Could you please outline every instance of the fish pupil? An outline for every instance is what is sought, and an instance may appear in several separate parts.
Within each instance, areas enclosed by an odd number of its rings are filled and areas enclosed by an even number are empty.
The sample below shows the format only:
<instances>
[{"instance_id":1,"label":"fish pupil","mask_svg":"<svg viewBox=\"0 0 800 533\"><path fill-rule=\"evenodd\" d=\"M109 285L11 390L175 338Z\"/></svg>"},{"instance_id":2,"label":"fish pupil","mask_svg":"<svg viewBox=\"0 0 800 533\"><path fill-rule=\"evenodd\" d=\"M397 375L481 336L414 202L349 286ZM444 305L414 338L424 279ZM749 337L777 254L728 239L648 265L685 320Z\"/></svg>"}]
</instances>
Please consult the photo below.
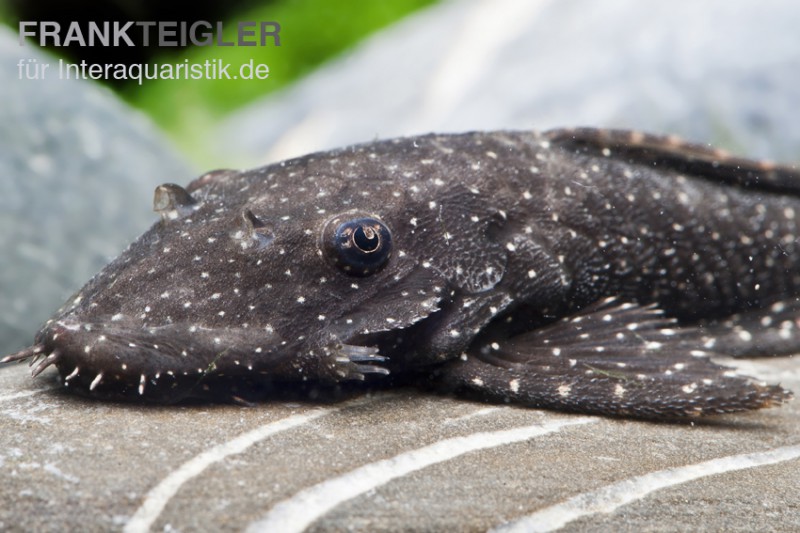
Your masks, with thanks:
<instances>
[{"instance_id":1,"label":"fish pupil","mask_svg":"<svg viewBox=\"0 0 800 533\"><path fill-rule=\"evenodd\" d=\"M371 253L377 250L380 246L380 238L378 233L371 226L360 226L353 232L353 242L357 248L366 253Z\"/></svg>"}]
</instances>

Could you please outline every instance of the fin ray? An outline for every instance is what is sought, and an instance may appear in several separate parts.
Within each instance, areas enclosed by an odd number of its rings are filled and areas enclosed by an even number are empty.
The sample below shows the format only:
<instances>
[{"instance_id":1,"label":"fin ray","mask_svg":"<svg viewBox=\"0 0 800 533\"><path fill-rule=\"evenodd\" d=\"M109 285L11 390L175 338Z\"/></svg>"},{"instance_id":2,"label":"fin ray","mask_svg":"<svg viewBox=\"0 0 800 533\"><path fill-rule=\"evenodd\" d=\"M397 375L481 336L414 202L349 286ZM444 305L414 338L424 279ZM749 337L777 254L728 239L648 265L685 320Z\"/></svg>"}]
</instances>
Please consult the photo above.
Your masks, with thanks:
<instances>
[{"instance_id":1,"label":"fin ray","mask_svg":"<svg viewBox=\"0 0 800 533\"><path fill-rule=\"evenodd\" d=\"M650 419L676 419L757 409L777 405L791 398L791 393L776 385L767 385L710 361L706 352L687 340L692 338L692 328L680 328L653 307L607 299L588 307L575 315L519 336L474 347L466 358L450 362L439 371L442 379L451 389L473 391L494 399L521 402L532 406L617 416L629 416Z\"/></svg>"}]
</instances>

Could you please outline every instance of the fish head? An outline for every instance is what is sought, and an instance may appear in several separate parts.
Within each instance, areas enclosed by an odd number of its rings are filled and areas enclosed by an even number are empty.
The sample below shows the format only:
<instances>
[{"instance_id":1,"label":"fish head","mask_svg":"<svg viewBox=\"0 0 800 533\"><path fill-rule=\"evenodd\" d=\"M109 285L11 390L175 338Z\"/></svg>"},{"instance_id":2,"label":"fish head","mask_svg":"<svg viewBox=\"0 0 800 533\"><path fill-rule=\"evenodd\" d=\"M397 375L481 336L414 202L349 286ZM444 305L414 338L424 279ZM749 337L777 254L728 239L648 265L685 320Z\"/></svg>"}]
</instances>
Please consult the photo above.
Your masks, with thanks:
<instances>
[{"instance_id":1,"label":"fish head","mask_svg":"<svg viewBox=\"0 0 800 533\"><path fill-rule=\"evenodd\" d=\"M231 390L231 383L361 380L366 375L388 373L380 346L385 333L404 331L439 314L441 301L453 292L447 265L437 263L432 234L439 211L431 208L429 191L405 189L396 174L403 171L361 148L310 156L247 172L215 171L200 177L185 188L170 183L157 187L153 206L162 219L93 278L44 325L28 353L45 356L38 371L54 363L69 388L94 395L166 401L213 393L214 386Z\"/></svg>"}]
</instances>

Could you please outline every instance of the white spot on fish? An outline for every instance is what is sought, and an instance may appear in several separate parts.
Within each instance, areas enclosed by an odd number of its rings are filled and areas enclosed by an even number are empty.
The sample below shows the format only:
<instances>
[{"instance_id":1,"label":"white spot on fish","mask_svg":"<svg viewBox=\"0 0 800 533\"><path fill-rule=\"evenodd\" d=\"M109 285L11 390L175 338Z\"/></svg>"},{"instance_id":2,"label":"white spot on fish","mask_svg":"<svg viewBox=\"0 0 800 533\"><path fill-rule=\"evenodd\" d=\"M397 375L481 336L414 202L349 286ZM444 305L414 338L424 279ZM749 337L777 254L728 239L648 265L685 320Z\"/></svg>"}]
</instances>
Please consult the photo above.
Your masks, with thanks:
<instances>
[{"instance_id":1,"label":"white spot on fish","mask_svg":"<svg viewBox=\"0 0 800 533\"><path fill-rule=\"evenodd\" d=\"M103 376L103 372L99 372L96 376L91 383L88 390L93 391L101 381Z\"/></svg>"}]
</instances>

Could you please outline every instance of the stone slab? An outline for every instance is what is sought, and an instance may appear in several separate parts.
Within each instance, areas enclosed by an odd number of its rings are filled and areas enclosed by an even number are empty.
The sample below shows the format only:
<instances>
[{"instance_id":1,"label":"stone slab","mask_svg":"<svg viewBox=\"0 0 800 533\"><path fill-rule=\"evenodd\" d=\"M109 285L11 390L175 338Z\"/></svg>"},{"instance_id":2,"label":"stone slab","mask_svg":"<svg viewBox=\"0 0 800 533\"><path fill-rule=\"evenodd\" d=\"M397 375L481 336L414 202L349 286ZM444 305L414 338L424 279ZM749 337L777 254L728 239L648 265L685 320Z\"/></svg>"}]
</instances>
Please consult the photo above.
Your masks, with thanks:
<instances>
[{"instance_id":1,"label":"stone slab","mask_svg":"<svg viewBox=\"0 0 800 533\"><path fill-rule=\"evenodd\" d=\"M563 414L506 405L490 405L420 393L412 389L380 392L332 405L277 403L245 407L226 405L142 406L89 401L64 393L50 371L32 381L24 364L0 373L0 530L7 531L365 531L484 531L524 520L519 531L550 530L563 526L565 531L796 531L800 526L800 403L795 401L779 408L689 425L662 424ZM747 372L800 391L798 362L785 358L743 364Z\"/></svg>"}]
</instances>

